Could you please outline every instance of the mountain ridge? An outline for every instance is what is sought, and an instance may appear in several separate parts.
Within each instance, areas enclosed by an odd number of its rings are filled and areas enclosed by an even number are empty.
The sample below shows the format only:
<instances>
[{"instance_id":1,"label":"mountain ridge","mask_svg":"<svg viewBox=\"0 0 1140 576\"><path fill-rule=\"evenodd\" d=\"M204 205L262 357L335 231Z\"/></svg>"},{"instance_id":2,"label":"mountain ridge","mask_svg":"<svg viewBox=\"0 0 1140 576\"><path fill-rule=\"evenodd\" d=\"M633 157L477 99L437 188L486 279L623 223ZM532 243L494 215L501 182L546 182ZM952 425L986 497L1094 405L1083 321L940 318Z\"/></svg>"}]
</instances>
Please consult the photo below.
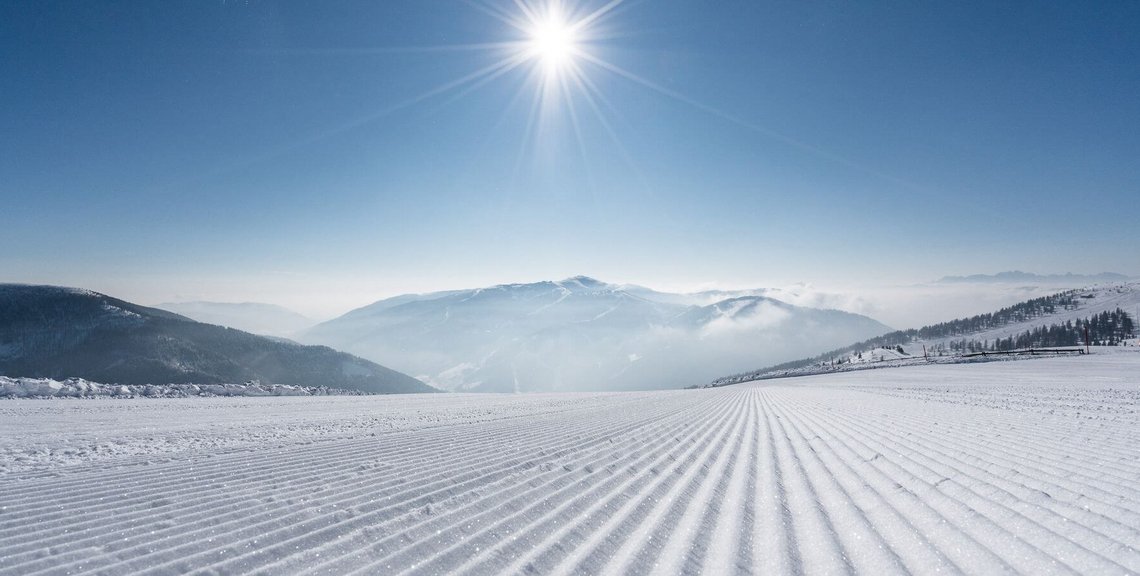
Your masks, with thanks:
<instances>
[{"instance_id":1,"label":"mountain ridge","mask_svg":"<svg viewBox=\"0 0 1140 576\"><path fill-rule=\"evenodd\" d=\"M584 275L567 278L393 297L367 305L315 326L300 336L302 342L331 345L418 376L437 386L453 390L498 391L604 389L637 389L657 387L681 387L710 374L711 367L722 361L737 367L749 346L771 356L785 358L801 350L824 350L848 334L875 335L890 329L870 318L840 311L803 308L754 294L724 300L723 306L677 303L685 297L642 288L607 283Z\"/></svg>"},{"instance_id":2,"label":"mountain ridge","mask_svg":"<svg viewBox=\"0 0 1140 576\"><path fill-rule=\"evenodd\" d=\"M263 383L345 388L373 393L428 392L434 389L413 378L370 361L328 348L271 339L234 329L198 322L173 312L142 306L85 289L21 284L0 284L0 373L14 377L83 378L96 381L129 384L193 383L197 384L230 383L257 380Z\"/></svg>"}]
</instances>

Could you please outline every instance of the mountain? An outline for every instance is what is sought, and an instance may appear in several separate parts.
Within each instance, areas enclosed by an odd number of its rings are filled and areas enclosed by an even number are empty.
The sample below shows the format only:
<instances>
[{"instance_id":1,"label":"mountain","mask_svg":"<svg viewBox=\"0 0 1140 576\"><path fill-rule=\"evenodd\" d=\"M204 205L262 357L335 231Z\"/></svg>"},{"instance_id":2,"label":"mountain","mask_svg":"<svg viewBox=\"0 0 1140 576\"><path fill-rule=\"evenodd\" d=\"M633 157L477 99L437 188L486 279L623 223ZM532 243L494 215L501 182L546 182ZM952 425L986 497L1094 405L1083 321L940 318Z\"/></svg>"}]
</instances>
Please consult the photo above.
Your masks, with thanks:
<instances>
[{"instance_id":1,"label":"mountain","mask_svg":"<svg viewBox=\"0 0 1140 576\"><path fill-rule=\"evenodd\" d=\"M300 337L302 342L333 346L415 375L436 386L452 390L497 391L621 390L680 387L709 380L728 369L753 367L758 359L790 359L889 331L887 327L867 317L838 311L801 308L761 296L740 296L705 305L689 304L689 297L612 284L581 276L561 280L397 297L366 306L312 328Z\"/></svg>"},{"instance_id":2,"label":"mountain","mask_svg":"<svg viewBox=\"0 0 1140 576\"><path fill-rule=\"evenodd\" d=\"M190 302L157 304L156 308L169 311L200 322L234 328L254 334L290 338L316 324L313 320L286 308L276 305L261 303L228 303L194 301Z\"/></svg>"},{"instance_id":3,"label":"mountain","mask_svg":"<svg viewBox=\"0 0 1140 576\"><path fill-rule=\"evenodd\" d=\"M940 279L935 283L949 284L956 283L1029 283L1062 284L1076 287L1088 285L1094 283L1111 283L1128 281L1129 277L1121 274L1108 272L1092 275L1084 275L1071 273L1043 275L1018 271L1008 271L991 275L979 274L964 276L947 276Z\"/></svg>"},{"instance_id":4,"label":"mountain","mask_svg":"<svg viewBox=\"0 0 1140 576\"><path fill-rule=\"evenodd\" d=\"M335 387L375 393L426 392L434 390L420 381L361 358L321 346L306 346L251 334L238 330L198 322L171 312L140 306L87 290L47 286L0 284L0 374L16 377L81 378L103 382L125 384L193 383L197 384L234 383L257 380L261 383Z\"/></svg>"}]
</instances>

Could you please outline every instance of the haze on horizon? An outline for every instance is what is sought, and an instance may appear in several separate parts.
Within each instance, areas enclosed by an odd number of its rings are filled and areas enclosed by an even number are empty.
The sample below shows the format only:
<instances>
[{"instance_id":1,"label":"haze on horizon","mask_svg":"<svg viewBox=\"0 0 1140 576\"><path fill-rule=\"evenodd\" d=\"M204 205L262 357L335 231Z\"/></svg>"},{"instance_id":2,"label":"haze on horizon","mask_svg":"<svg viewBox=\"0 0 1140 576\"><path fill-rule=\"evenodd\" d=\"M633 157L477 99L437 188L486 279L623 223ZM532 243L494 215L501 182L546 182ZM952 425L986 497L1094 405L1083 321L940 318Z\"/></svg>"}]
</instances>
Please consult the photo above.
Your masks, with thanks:
<instances>
[{"instance_id":1,"label":"haze on horizon","mask_svg":"<svg viewBox=\"0 0 1140 576\"><path fill-rule=\"evenodd\" d=\"M388 295L586 276L674 291L706 288L904 286L947 276L1013 270L1140 275L1135 256L1140 188L1140 4L1121 1L1089 5L971 2L942 6L903 6L881 2L851 4L525 1L529 16L510 1L395 1L308 4L285 2L151 4L7 3L0 10L0 155L0 281L81 286L147 304L174 300L261 301L325 317Z\"/></svg>"}]
</instances>

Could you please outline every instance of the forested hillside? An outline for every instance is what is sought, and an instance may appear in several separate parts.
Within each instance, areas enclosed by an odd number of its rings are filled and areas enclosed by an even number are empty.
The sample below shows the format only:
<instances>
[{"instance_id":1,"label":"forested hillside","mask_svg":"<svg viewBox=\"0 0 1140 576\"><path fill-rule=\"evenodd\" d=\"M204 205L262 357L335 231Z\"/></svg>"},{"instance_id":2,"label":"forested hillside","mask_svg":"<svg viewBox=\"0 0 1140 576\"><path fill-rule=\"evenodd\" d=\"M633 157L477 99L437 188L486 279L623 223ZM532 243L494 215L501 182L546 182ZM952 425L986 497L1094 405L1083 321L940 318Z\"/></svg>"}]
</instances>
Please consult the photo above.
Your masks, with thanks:
<instances>
[{"instance_id":1,"label":"forested hillside","mask_svg":"<svg viewBox=\"0 0 1140 576\"><path fill-rule=\"evenodd\" d=\"M149 384L201 384L240 383L254 380L267 384L342 388L372 393L429 392L435 389L409 376L325 346L306 346L194 321L170 312L141 306L90 291L58 287L0 284L0 376L62 379L75 377L106 383L138 385Z\"/></svg>"},{"instance_id":2,"label":"forested hillside","mask_svg":"<svg viewBox=\"0 0 1140 576\"><path fill-rule=\"evenodd\" d=\"M901 356L916 355L939 356L987 351L1006 351L1035 348L1083 346L1087 328L1090 345L1099 346L1118 346L1137 335L1135 317L1127 310L1140 306L1140 284L1121 284L1060 292L1053 295L1031 299L993 312L912 329L895 331L813 357L780 364L751 372L733 375L716 381L746 381L758 375L799 369L813 365L842 364L872 351L881 349L896 350Z\"/></svg>"}]
</instances>

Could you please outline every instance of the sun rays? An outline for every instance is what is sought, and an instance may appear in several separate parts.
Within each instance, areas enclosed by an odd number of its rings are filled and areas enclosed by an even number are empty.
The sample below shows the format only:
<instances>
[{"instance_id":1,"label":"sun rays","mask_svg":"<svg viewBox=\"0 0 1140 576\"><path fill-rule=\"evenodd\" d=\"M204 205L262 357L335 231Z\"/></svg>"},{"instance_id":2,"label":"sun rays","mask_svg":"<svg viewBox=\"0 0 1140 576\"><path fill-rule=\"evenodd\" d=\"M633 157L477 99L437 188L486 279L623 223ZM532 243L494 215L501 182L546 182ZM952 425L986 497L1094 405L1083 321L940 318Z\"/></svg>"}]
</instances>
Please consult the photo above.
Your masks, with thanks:
<instances>
[{"instance_id":1,"label":"sun rays","mask_svg":"<svg viewBox=\"0 0 1140 576\"><path fill-rule=\"evenodd\" d=\"M613 119L620 117L620 110L603 92L605 76L637 84L671 98L677 97L653 83L619 66L606 57L604 43L623 36L622 27L613 21L626 0L463 0L467 5L503 24L497 40L490 37L486 41L447 45L408 46L349 50L298 50L289 52L296 55L427 54L454 54L485 55L484 64L454 79L439 84L404 100L346 122L289 147L296 147L368 124L432 102L445 106L462 105L472 94L498 82L522 77L518 93L504 101L502 116L494 126L503 127L512 114L526 114L524 133L518 135L519 146L516 173L527 156L545 155L548 150L560 149L561 161L571 160L564 155L567 144L577 150L578 159L589 169L587 157L595 145L588 145L584 136L586 125L596 127L625 163L636 170L628 152L619 140Z\"/></svg>"},{"instance_id":2,"label":"sun rays","mask_svg":"<svg viewBox=\"0 0 1140 576\"><path fill-rule=\"evenodd\" d=\"M513 84L518 90L502 99L497 120L489 121L483 141L505 136L516 141L515 176L524 168L524 160L552 159L564 168L590 170L590 158L615 157L640 180L645 178L633 154L623 144L621 135L629 136L629 118L637 116L637 111L624 108L622 98L611 92L621 84L632 84L674 103L828 162L927 194L921 186L883 172L794 135L776 130L742 112L729 112L686 95L684 91L667 86L618 64L629 61L629 50L624 50L623 58L614 58L637 33L632 25L619 17L634 3L627 0L459 0L466 6L489 17L492 25L482 28L479 38L452 44L391 46L363 48L299 48L268 51L272 54L302 57L369 56L463 58L475 65L430 87L294 141L280 145L244 163L257 162L419 108L461 107L479 100L481 108L494 113L476 93L499 90ZM501 132L511 126L521 126L515 134ZM538 170L555 167L548 162Z\"/></svg>"},{"instance_id":3,"label":"sun rays","mask_svg":"<svg viewBox=\"0 0 1140 576\"><path fill-rule=\"evenodd\" d=\"M541 20L532 23L528 31L529 37L526 55L539 61L546 76L557 75L569 68L578 50L578 40L575 26L568 22L561 11L558 3L552 3L547 7L546 14L540 16Z\"/></svg>"},{"instance_id":4,"label":"sun rays","mask_svg":"<svg viewBox=\"0 0 1140 576\"><path fill-rule=\"evenodd\" d=\"M592 10L585 9L583 4L562 0L514 0L512 4L475 4L508 25L517 38L506 46L503 62L512 67L525 67L528 78L523 90L532 90L527 139L532 145L566 135L553 126L564 126L567 119L581 151L584 146L581 137L581 119L575 103L583 101L604 122L598 102L603 100L596 82L589 79L589 74L605 70L592 63L605 61L597 43L599 29L607 18L624 0L613 0Z\"/></svg>"}]
</instances>

